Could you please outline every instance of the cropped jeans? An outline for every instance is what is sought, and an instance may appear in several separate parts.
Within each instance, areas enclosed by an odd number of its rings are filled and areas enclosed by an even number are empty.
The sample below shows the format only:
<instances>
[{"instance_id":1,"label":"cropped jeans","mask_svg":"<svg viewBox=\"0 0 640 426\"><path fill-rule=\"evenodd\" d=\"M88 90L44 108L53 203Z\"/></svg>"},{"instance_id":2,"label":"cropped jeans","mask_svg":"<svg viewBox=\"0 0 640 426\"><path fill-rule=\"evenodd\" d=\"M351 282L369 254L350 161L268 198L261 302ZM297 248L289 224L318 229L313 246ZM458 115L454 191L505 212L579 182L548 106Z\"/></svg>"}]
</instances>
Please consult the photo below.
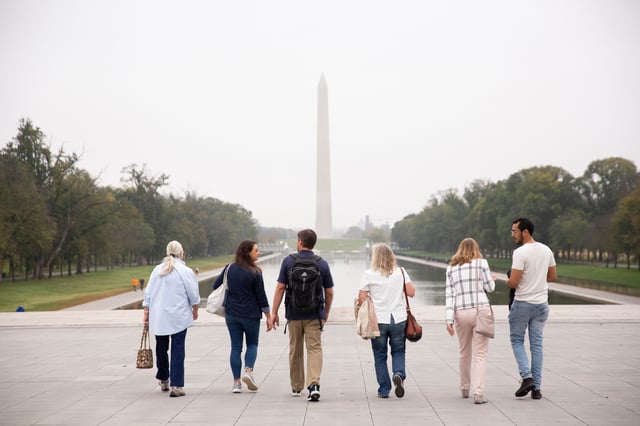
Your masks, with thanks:
<instances>
[{"instance_id":1,"label":"cropped jeans","mask_svg":"<svg viewBox=\"0 0 640 426\"><path fill-rule=\"evenodd\" d=\"M547 303L537 304L532 304L527 302L515 300L509 313L510 339L513 353L517 363L520 375L522 379L533 378L535 389L541 389L541 381L543 361L543 334L544 326L549 314L549 308ZM528 328L530 352L531 352L531 365L529 363L524 343L526 329Z\"/></svg>"},{"instance_id":2,"label":"cropped jeans","mask_svg":"<svg viewBox=\"0 0 640 426\"><path fill-rule=\"evenodd\" d=\"M378 395L386 396L390 393L392 386L387 363L388 355L388 348L390 347L393 374L399 373L403 380L406 378L405 363L406 340L405 333L406 320L396 324L392 315L391 318L391 324L378 323L380 336L371 339L371 344L374 357L376 376L378 384Z\"/></svg>"},{"instance_id":3,"label":"cropped jeans","mask_svg":"<svg viewBox=\"0 0 640 426\"><path fill-rule=\"evenodd\" d=\"M249 368L253 369L257 358L259 336L260 318L249 318L234 316L227 314L225 320L231 340L230 365L234 380L241 379L242 361L241 357L244 337L246 336L246 350L244 360L245 368Z\"/></svg>"}]
</instances>

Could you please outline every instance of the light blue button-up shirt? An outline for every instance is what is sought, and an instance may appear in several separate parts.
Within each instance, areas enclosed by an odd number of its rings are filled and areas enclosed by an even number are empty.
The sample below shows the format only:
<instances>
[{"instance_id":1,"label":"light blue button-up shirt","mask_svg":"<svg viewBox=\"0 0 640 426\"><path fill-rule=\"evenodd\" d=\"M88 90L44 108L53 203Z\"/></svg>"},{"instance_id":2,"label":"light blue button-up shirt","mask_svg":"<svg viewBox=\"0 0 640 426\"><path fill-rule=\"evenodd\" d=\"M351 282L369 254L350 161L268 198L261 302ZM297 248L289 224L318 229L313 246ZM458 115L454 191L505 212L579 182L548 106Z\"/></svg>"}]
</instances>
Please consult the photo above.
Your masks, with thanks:
<instances>
[{"instance_id":1,"label":"light blue button-up shirt","mask_svg":"<svg viewBox=\"0 0 640 426\"><path fill-rule=\"evenodd\" d=\"M160 336L170 335L180 332L193 325L192 306L200 303L200 298L198 284L193 270L187 266L182 259L174 258L174 268L168 275L160 276L163 264L156 266L151 274L147 287L145 288L143 306L149 308L149 333Z\"/></svg>"}]
</instances>

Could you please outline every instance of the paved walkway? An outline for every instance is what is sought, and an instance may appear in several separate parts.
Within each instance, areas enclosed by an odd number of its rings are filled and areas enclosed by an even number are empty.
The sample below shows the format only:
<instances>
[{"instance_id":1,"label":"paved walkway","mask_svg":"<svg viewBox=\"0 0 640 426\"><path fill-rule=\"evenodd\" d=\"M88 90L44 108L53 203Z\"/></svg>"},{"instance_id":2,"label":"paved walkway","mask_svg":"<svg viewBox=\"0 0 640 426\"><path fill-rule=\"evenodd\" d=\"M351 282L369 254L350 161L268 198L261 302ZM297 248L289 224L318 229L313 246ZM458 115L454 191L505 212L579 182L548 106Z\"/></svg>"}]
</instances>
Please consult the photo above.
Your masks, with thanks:
<instances>
[{"instance_id":1,"label":"paved walkway","mask_svg":"<svg viewBox=\"0 0 640 426\"><path fill-rule=\"evenodd\" d=\"M550 425L640 425L640 304L605 305L553 305L545 333L545 354L543 400L513 397L519 380L508 337L507 306L495 306L497 335L490 345L486 396L491 402L475 406L471 399L461 399L458 389L457 340L445 332L442 306L426 306L414 312L425 327L425 335L419 343L408 343L406 393L405 398L378 399L370 343L355 335L351 309L335 309L324 333L324 361L320 403L311 403L289 395L288 366L288 338L281 329L266 334L263 328L255 375L259 385L259 392L230 393L232 380L228 364L229 340L224 321L201 310L201 317L187 335L185 397L172 399L160 391L154 378L155 370L136 370L135 360L140 338L142 313L135 310L111 310L140 298L140 293L131 292L64 311L48 312L0 313L0 382L4 391L0 400L0 425L411 425Z\"/></svg>"}]
</instances>

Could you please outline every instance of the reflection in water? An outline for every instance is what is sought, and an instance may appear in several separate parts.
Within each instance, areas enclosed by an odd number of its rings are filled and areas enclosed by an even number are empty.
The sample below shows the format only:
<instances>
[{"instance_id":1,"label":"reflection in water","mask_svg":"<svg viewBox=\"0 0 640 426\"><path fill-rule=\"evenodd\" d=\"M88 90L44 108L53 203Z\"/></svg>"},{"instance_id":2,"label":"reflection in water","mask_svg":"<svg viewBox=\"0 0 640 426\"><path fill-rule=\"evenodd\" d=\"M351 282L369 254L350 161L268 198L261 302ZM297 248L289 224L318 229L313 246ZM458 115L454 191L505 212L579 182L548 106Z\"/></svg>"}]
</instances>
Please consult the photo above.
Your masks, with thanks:
<instances>
[{"instance_id":1,"label":"reflection in water","mask_svg":"<svg viewBox=\"0 0 640 426\"><path fill-rule=\"evenodd\" d=\"M330 265L334 282L334 307L352 307L354 299L357 295L359 285L362 273L369 265L363 254L355 253L330 254L320 253ZM416 289L416 295L411 302L412 306L444 305L445 301L445 269L405 262L399 262L408 272ZM262 269L266 292L270 303L272 302L282 257L278 257L259 263ZM549 292L549 304L597 304L601 303L572 296ZM508 289L503 281L497 281L495 291L489 295L492 304L499 305L508 305ZM200 282L201 306L206 306L206 299L211 291L214 279ZM142 309L141 302L123 307L121 309Z\"/></svg>"}]
</instances>

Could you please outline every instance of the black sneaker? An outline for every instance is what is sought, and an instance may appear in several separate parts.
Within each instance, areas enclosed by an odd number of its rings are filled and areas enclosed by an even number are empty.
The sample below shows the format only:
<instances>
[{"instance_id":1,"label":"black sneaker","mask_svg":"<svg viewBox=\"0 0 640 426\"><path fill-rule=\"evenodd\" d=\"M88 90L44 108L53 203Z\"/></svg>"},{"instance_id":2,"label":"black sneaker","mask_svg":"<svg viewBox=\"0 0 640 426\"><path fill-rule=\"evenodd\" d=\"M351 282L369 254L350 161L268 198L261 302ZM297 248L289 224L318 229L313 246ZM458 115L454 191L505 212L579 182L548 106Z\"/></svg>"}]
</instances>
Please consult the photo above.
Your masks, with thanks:
<instances>
[{"instance_id":1,"label":"black sneaker","mask_svg":"<svg viewBox=\"0 0 640 426\"><path fill-rule=\"evenodd\" d=\"M309 394L307 400L315 402L319 400L320 396L319 385L315 384L312 384L309 388Z\"/></svg>"},{"instance_id":2,"label":"black sneaker","mask_svg":"<svg viewBox=\"0 0 640 426\"><path fill-rule=\"evenodd\" d=\"M393 375L393 382L395 386L395 394L397 398L401 398L404 396L405 392L403 384L403 380L399 373L397 373Z\"/></svg>"},{"instance_id":3,"label":"black sneaker","mask_svg":"<svg viewBox=\"0 0 640 426\"><path fill-rule=\"evenodd\" d=\"M532 378L525 378L527 379L523 379L519 388L515 393L516 398L517 397L523 397L527 395L530 391L535 389L535 385Z\"/></svg>"},{"instance_id":4,"label":"black sneaker","mask_svg":"<svg viewBox=\"0 0 640 426\"><path fill-rule=\"evenodd\" d=\"M539 389L533 389L531 393L532 400L533 399L534 399L538 400L542 398L541 390Z\"/></svg>"}]
</instances>

